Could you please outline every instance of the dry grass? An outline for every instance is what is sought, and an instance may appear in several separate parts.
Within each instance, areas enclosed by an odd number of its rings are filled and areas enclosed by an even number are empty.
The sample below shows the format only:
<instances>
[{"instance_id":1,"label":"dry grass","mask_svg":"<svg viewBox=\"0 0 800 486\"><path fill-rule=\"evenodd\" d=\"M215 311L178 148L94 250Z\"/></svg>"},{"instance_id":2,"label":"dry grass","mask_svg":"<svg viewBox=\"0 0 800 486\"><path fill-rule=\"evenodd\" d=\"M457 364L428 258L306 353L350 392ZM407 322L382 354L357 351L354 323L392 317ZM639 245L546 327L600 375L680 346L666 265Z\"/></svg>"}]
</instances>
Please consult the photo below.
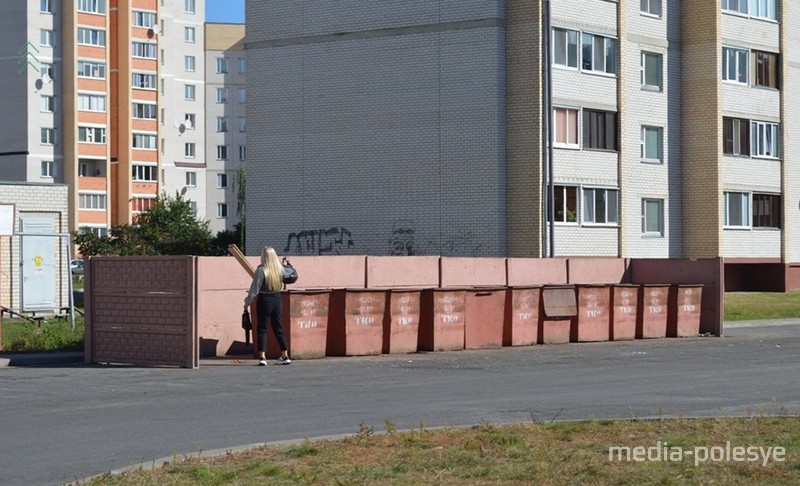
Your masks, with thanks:
<instances>
[{"instance_id":1,"label":"dry grass","mask_svg":"<svg viewBox=\"0 0 800 486\"><path fill-rule=\"evenodd\" d=\"M782 413L777 416L753 416L745 418L671 419L644 421L603 421L519 424L505 426L483 425L467 429L417 429L399 433L387 422L387 434L373 434L371 428L363 427L352 437L338 441L305 442L291 447L267 447L213 458L176 460L161 468L98 478L90 483L94 485L233 485L265 484L274 485L504 485L531 484L565 485L646 484L800 484L800 419ZM741 446L783 447L786 451L786 461L752 462L702 462L695 466L693 457L680 462L658 461L628 462L609 459L609 446L655 447L658 442L688 449L700 446L712 447Z\"/></svg>"}]
</instances>

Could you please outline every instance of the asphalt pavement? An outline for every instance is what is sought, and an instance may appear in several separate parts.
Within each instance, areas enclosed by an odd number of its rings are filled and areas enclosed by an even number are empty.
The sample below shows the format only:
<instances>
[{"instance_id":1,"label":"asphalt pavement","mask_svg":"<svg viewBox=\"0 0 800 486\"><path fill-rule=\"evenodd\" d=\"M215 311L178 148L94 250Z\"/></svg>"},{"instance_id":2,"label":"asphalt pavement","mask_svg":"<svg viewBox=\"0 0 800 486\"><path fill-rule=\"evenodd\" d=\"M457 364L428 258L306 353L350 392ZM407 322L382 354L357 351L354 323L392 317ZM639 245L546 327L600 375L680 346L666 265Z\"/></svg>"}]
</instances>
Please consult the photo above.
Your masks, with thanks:
<instances>
[{"instance_id":1,"label":"asphalt pavement","mask_svg":"<svg viewBox=\"0 0 800 486\"><path fill-rule=\"evenodd\" d=\"M764 413L800 414L800 320L725 324L725 336L523 347L488 350L294 361L290 366L257 367L254 360L228 357L201 360L200 369L148 368L131 366L82 364L81 354L43 356L24 363L3 354L10 366L0 367L0 485L38 485L61 484L135 465L157 465L161 458L211 454L264 443L356 433L361 425L383 430L388 420L397 429L516 422L611 418L645 418L657 416L731 416Z\"/></svg>"}]
</instances>

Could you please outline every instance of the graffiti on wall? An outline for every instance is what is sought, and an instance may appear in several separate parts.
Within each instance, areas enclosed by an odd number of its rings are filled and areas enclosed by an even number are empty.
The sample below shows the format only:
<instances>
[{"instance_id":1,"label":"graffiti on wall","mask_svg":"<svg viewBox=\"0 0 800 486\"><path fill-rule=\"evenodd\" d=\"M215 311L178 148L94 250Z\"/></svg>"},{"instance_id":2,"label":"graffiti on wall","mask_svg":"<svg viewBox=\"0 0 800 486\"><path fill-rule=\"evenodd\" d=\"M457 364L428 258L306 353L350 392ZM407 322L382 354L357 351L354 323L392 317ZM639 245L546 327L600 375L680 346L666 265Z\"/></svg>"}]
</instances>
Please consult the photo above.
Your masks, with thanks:
<instances>
[{"instance_id":1,"label":"graffiti on wall","mask_svg":"<svg viewBox=\"0 0 800 486\"><path fill-rule=\"evenodd\" d=\"M428 255L455 256L482 256L486 254L483 245L472 231L459 231L454 235L448 238L443 238L441 242L430 240L415 243L415 225L412 220L396 220L393 225L389 241L389 254L393 256Z\"/></svg>"},{"instance_id":2,"label":"graffiti on wall","mask_svg":"<svg viewBox=\"0 0 800 486\"><path fill-rule=\"evenodd\" d=\"M340 255L345 254L355 245L350 231L343 227L332 227L328 229L310 230L303 230L299 232L289 234L286 246L282 252L289 254L304 255Z\"/></svg>"}]
</instances>

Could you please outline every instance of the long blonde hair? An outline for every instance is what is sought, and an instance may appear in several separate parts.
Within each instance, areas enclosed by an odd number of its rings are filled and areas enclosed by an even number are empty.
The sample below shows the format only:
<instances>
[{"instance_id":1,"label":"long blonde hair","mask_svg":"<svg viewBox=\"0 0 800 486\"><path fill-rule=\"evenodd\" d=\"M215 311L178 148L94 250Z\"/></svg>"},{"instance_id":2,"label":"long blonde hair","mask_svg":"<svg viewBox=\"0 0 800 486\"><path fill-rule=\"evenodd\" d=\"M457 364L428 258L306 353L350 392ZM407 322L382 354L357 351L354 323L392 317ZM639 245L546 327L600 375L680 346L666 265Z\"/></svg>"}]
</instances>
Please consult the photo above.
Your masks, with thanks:
<instances>
[{"instance_id":1,"label":"long blonde hair","mask_svg":"<svg viewBox=\"0 0 800 486\"><path fill-rule=\"evenodd\" d=\"M266 288L273 291L281 289L283 273L283 267L274 249L270 245L263 248L261 255L261 264L264 268L266 284Z\"/></svg>"}]
</instances>

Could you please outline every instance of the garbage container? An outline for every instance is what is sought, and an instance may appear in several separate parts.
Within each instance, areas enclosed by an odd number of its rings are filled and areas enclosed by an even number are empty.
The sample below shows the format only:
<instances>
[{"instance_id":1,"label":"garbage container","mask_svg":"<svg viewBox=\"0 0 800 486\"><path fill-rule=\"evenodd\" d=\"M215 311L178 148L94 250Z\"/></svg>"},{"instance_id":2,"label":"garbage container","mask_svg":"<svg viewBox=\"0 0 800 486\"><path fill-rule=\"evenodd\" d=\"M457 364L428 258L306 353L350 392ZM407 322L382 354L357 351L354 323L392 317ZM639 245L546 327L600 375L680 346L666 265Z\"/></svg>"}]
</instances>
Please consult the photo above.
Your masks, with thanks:
<instances>
[{"instance_id":1,"label":"garbage container","mask_svg":"<svg viewBox=\"0 0 800 486\"><path fill-rule=\"evenodd\" d=\"M667 333L668 337L694 337L700 335L700 327L702 295L702 290L703 286L700 284L677 284L672 286L670 290L669 319Z\"/></svg>"},{"instance_id":2,"label":"garbage container","mask_svg":"<svg viewBox=\"0 0 800 486\"><path fill-rule=\"evenodd\" d=\"M506 292L506 306L503 336L503 346L523 346L536 344L538 335L539 312L541 292L541 286L532 286L530 287L509 287Z\"/></svg>"},{"instance_id":3,"label":"garbage container","mask_svg":"<svg viewBox=\"0 0 800 486\"><path fill-rule=\"evenodd\" d=\"M326 344L329 313L330 290L321 289L319 290L291 290L282 292L282 328L288 344L291 359L306 359L323 358L326 353ZM280 350L276 340L270 331L268 331L267 348L267 357L276 358L280 356Z\"/></svg>"},{"instance_id":4,"label":"garbage container","mask_svg":"<svg viewBox=\"0 0 800 486\"><path fill-rule=\"evenodd\" d=\"M615 341L628 340L632 340L636 338L637 318L637 312L640 286L631 284L618 284L613 286L612 322L611 339Z\"/></svg>"},{"instance_id":5,"label":"garbage container","mask_svg":"<svg viewBox=\"0 0 800 486\"><path fill-rule=\"evenodd\" d=\"M412 353L417 351L420 316L420 289L392 289L387 292L386 310L384 319L383 336L383 353L390 354Z\"/></svg>"},{"instance_id":6,"label":"garbage container","mask_svg":"<svg viewBox=\"0 0 800 486\"><path fill-rule=\"evenodd\" d=\"M577 302L578 310L574 328L571 334L571 340L577 342L589 342L608 341L611 333L611 288L606 285L589 285L583 284L577 286Z\"/></svg>"},{"instance_id":7,"label":"garbage container","mask_svg":"<svg viewBox=\"0 0 800 486\"><path fill-rule=\"evenodd\" d=\"M538 340L539 344L560 344L569 343L572 324L577 314L577 306L574 286L569 285L565 286L545 286L542 291L539 325Z\"/></svg>"},{"instance_id":8,"label":"garbage container","mask_svg":"<svg viewBox=\"0 0 800 486\"><path fill-rule=\"evenodd\" d=\"M491 287L476 287L465 291L465 328L464 345L465 349L489 349L502 347L506 293L505 288Z\"/></svg>"},{"instance_id":9,"label":"garbage container","mask_svg":"<svg viewBox=\"0 0 800 486\"><path fill-rule=\"evenodd\" d=\"M644 284L640 293L637 326L637 338L666 338L668 310L669 284Z\"/></svg>"},{"instance_id":10,"label":"garbage container","mask_svg":"<svg viewBox=\"0 0 800 486\"><path fill-rule=\"evenodd\" d=\"M444 288L424 289L421 294L420 311L420 319L418 349L424 351L446 351L463 350L465 343L465 302L466 298L464 289Z\"/></svg>"},{"instance_id":11,"label":"garbage container","mask_svg":"<svg viewBox=\"0 0 800 486\"><path fill-rule=\"evenodd\" d=\"M351 356L378 355L382 353L383 345L383 327L386 297L386 289L336 289L332 291L328 326L326 354L330 356Z\"/></svg>"}]
</instances>

